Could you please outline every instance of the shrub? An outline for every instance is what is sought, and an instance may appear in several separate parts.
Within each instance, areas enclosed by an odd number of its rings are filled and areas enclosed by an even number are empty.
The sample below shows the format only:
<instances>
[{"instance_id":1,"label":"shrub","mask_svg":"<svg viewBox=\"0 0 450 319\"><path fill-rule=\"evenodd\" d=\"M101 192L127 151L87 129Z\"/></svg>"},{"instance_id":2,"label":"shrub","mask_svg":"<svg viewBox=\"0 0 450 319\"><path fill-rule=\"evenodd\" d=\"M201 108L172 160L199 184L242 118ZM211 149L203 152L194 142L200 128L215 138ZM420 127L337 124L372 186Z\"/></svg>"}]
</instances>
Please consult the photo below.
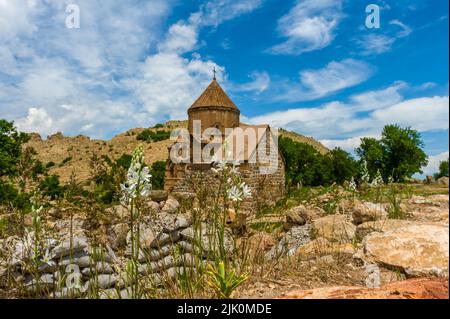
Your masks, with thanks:
<instances>
[{"instance_id":1,"label":"shrub","mask_svg":"<svg viewBox=\"0 0 450 319\"><path fill-rule=\"evenodd\" d=\"M136 138L139 140L149 142L155 142L165 140L170 138L170 132L168 131L164 131L162 130L154 132L149 129L145 129L145 130L138 134Z\"/></svg>"},{"instance_id":2,"label":"shrub","mask_svg":"<svg viewBox=\"0 0 450 319\"><path fill-rule=\"evenodd\" d=\"M166 165L166 161L158 161L153 163L151 167L150 172L152 176L152 185L153 189L155 189L160 190L164 188L164 181Z\"/></svg>"},{"instance_id":3,"label":"shrub","mask_svg":"<svg viewBox=\"0 0 450 319\"><path fill-rule=\"evenodd\" d=\"M53 200L58 198L63 197L64 192L64 188L60 185L59 176L57 175L50 175L52 176L47 176L39 185L39 189L42 191L43 195L48 196Z\"/></svg>"}]
</instances>

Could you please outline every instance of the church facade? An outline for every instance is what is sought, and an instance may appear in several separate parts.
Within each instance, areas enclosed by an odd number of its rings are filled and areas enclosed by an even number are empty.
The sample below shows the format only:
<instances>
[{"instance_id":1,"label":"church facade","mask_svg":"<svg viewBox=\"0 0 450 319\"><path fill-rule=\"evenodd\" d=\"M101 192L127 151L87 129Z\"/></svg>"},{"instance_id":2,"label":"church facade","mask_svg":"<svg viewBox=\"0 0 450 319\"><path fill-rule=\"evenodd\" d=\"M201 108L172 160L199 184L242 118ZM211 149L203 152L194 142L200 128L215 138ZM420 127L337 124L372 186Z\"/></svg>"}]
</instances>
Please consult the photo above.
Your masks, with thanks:
<instances>
[{"instance_id":1,"label":"church facade","mask_svg":"<svg viewBox=\"0 0 450 319\"><path fill-rule=\"evenodd\" d=\"M285 166L284 161L278 149L276 132L267 125L247 125L240 122L240 111L214 78L206 89L188 110L188 141L189 155L184 162L174 161L172 156L176 143L179 147L180 140L168 147L169 155L166 166L165 181L165 190L174 195L184 195L195 194L197 186L193 185L199 182L214 188L214 175L211 170L213 164L211 158L205 159L193 145L199 145L202 151L207 147L214 151L206 153L214 153L220 145L214 149L214 142L218 140L223 141L227 140L232 142L228 155L234 160L240 161L239 170L243 181L252 188L252 196L244 201L242 209L252 213L266 206L275 204L285 194ZM203 133L209 130L213 132L212 136ZM199 158L203 161L195 160Z\"/></svg>"}]
</instances>

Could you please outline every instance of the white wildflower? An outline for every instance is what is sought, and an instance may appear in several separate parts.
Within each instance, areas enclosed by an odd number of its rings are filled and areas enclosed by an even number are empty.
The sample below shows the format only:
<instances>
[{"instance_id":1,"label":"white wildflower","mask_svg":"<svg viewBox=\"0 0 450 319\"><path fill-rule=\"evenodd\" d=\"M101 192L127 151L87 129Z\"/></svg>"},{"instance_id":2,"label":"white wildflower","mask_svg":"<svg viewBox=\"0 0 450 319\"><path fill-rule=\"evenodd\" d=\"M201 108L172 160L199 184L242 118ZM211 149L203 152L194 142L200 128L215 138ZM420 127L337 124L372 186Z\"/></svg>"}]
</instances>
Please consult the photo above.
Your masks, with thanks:
<instances>
[{"instance_id":1,"label":"white wildflower","mask_svg":"<svg viewBox=\"0 0 450 319\"><path fill-rule=\"evenodd\" d=\"M356 191L357 189L357 187L354 177L352 177L349 184L349 189L352 191Z\"/></svg>"},{"instance_id":2,"label":"white wildflower","mask_svg":"<svg viewBox=\"0 0 450 319\"><path fill-rule=\"evenodd\" d=\"M383 185L384 183L383 179L379 170L378 169L375 177L371 183L371 187L377 187Z\"/></svg>"}]
</instances>

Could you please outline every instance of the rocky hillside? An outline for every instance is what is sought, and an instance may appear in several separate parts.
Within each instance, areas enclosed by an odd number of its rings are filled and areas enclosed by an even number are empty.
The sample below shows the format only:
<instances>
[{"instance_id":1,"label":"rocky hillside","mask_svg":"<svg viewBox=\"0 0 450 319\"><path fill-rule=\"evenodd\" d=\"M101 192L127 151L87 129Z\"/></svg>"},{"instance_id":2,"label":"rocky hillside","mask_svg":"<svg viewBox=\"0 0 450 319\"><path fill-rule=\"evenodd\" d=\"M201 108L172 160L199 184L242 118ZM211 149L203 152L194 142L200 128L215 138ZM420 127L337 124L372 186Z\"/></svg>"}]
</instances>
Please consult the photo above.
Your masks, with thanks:
<instances>
[{"instance_id":1,"label":"rocky hillside","mask_svg":"<svg viewBox=\"0 0 450 319\"><path fill-rule=\"evenodd\" d=\"M137 135L142 132L145 128L133 128L112 138L111 140L97 140L81 135L74 137L66 137L59 133L50 136L44 140L38 133L33 133L30 140L24 147L33 147L37 152L38 159L46 165L49 163L49 173L59 175L62 183L68 182L73 171L78 181L84 181L90 177L90 158L95 154L98 156L106 155L115 160L124 154L131 154L141 141L137 140ZM157 142L144 143L144 148L145 158L148 164L158 161L167 159L167 148L173 142L169 140L165 140ZM316 148L319 152L324 153L328 151L322 144L312 138L306 137L293 132L282 130L280 135L285 136L297 141L310 144ZM169 131L176 128L187 128L187 120L183 121L170 121L159 127L151 129L152 131L161 130Z\"/></svg>"}]
</instances>

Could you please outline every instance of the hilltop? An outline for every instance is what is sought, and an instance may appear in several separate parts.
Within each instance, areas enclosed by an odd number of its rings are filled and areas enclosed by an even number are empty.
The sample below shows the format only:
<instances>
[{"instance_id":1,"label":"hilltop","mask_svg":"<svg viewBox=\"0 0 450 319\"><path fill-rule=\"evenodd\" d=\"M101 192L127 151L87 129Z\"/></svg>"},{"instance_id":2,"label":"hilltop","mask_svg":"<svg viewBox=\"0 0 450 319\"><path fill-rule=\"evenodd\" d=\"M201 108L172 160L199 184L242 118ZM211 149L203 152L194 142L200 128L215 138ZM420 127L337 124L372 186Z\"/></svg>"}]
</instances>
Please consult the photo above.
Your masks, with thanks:
<instances>
[{"instance_id":1,"label":"hilltop","mask_svg":"<svg viewBox=\"0 0 450 319\"><path fill-rule=\"evenodd\" d=\"M68 182L73 171L77 180L82 181L87 180L90 176L90 159L94 154L98 156L106 155L114 160L125 154L131 154L136 147L141 143L144 145L144 152L147 165L157 161L163 161L167 159L167 148L173 142L169 139L155 142L145 142L137 140L137 136L146 129L144 128L132 128L108 140L92 139L86 136L81 135L73 137L67 137L60 133L53 134L44 139L37 133L32 133L30 141L23 146L26 147L32 147L36 150L38 159L46 165L49 163L49 174L54 174L59 175L62 183ZM307 137L293 132L280 129L280 135L288 137L296 141L306 143L311 145L321 153L325 153L329 150L311 137ZM148 129L151 131L170 131L177 128L187 128L187 120L182 121L169 121L164 124Z\"/></svg>"}]
</instances>

